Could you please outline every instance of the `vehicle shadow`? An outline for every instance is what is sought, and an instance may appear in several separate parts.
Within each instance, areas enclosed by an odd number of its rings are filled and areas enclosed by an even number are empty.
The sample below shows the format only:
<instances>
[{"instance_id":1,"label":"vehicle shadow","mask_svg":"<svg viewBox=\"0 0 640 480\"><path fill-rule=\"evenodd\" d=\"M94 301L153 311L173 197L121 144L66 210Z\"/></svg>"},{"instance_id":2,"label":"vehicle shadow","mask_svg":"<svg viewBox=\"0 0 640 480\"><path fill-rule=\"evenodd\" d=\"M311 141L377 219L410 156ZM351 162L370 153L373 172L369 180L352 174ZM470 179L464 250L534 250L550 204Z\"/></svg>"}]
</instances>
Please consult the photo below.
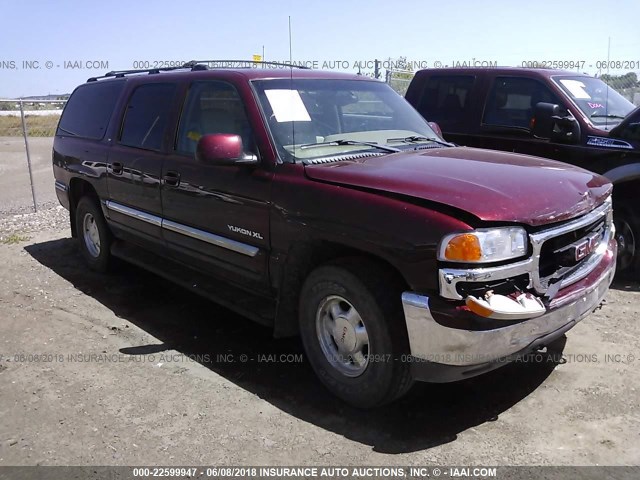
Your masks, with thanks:
<instances>
[{"instance_id":1,"label":"vehicle shadow","mask_svg":"<svg viewBox=\"0 0 640 480\"><path fill-rule=\"evenodd\" d=\"M622 291L636 292L640 291L640 280L620 278L620 276L616 276L610 288Z\"/></svg>"},{"instance_id":2,"label":"vehicle shadow","mask_svg":"<svg viewBox=\"0 0 640 480\"><path fill-rule=\"evenodd\" d=\"M417 384L408 396L393 404L371 411L362 411L348 406L328 393L319 382L304 357L299 339L273 339L270 329L258 325L154 275L130 265L122 265L115 273L103 275L90 272L77 252L75 240L66 238L26 246L25 250L36 260L111 310L119 317L136 325L161 341L160 345L137 345L119 350L123 354L142 355L172 350L191 356L209 369L269 402L284 412L355 441L371 446L376 452L401 453L421 450L454 441L459 433L483 423L497 420L498 416L533 392L549 375L555 366L553 362L527 362L512 364L480 377L450 384ZM247 356L247 362L239 361L242 354Z\"/></svg>"}]
</instances>

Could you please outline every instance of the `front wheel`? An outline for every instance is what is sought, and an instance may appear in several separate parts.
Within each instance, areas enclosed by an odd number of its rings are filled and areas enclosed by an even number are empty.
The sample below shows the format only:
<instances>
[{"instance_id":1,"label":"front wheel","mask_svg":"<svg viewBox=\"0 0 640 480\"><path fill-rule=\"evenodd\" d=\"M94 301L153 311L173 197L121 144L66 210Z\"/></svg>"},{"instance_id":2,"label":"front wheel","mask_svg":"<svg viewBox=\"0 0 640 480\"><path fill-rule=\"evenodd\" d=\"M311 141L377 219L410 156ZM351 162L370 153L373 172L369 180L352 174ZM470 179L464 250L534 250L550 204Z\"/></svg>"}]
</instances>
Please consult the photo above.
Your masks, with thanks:
<instances>
[{"instance_id":1,"label":"front wheel","mask_svg":"<svg viewBox=\"0 0 640 480\"><path fill-rule=\"evenodd\" d=\"M111 257L110 252L111 238L111 234L105 221L99 206L92 198L86 197L82 197L78 203L76 210L76 230L78 237L80 250L90 269L100 272L106 272L110 265Z\"/></svg>"},{"instance_id":2,"label":"front wheel","mask_svg":"<svg viewBox=\"0 0 640 480\"><path fill-rule=\"evenodd\" d=\"M618 273L624 275L630 275L638 271L640 264L640 222L637 216L631 208L623 204L619 209L614 209L614 222L616 229L615 237L618 244L617 269Z\"/></svg>"},{"instance_id":3,"label":"front wheel","mask_svg":"<svg viewBox=\"0 0 640 480\"><path fill-rule=\"evenodd\" d=\"M300 330L302 339L310 364L324 385L334 394L356 407L369 408L389 403L407 392L413 383L409 372L409 363L405 357L409 349L400 300L401 289L393 287L398 283L385 269L373 264L354 259L319 267L310 274L303 285L300 300Z\"/></svg>"}]
</instances>

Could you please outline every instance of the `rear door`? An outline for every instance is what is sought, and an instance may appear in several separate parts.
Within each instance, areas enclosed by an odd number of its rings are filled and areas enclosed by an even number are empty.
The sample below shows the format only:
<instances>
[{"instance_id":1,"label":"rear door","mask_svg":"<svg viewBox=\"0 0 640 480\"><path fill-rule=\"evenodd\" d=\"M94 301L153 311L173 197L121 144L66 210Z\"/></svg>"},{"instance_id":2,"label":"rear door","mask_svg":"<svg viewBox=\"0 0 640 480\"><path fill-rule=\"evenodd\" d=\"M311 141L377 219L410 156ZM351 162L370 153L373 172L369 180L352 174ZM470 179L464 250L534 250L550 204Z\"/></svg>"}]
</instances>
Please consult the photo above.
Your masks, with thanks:
<instances>
[{"instance_id":1,"label":"rear door","mask_svg":"<svg viewBox=\"0 0 640 480\"><path fill-rule=\"evenodd\" d=\"M108 169L108 180L109 200L106 205L115 228L120 230L123 236L138 243L162 243L161 225L162 207L160 192L160 181L166 148L166 136L177 88L177 84L157 82L137 85L132 89L123 113L121 128L109 154Z\"/></svg>"},{"instance_id":2,"label":"rear door","mask_svg":"<svg viewBox=\"0 0 640 480\"><path fill-rule=\"evenodd\" d=\"M243 99L233 84L219 80L198 80L190 83L183 107L172 151L163 163L162 206L164 216L163 235L172 254L182 260L210 273L218 274L238 283L253 281L263 284L266 279L269 242L269 201L272 173L266 165L223 166L197 162L194 155L198 140L205 134L218 133L232 133L240 135L246 152L259 154L254 141L254 127L250 123L244 106L246 101L254 101L251 97Z\"/></svg>"}]
</instances>

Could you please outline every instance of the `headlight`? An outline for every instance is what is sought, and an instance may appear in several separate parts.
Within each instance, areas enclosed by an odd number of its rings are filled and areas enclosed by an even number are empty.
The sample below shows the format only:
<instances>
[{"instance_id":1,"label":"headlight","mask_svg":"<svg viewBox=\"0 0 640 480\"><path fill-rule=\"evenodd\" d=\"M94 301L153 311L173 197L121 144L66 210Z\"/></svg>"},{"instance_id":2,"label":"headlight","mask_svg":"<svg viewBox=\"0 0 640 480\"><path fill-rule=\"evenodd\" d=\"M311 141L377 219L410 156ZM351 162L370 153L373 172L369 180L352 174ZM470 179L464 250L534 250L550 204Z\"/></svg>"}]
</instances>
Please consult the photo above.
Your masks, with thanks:
<instances>
[{"instance_id":1,"label":"headlight","mask_svg":"<svg viewBox=\"0 0 640 480\"><path fill-rule=\"evenodd\" d=\"M479 229L468 232L448 235L443 238L438 249L438 259L442 261L469 263L484 263L501 261L524 256L527 252L527 233L522 227L502 227L491 229Z\"/></svg>"}]
</instances>

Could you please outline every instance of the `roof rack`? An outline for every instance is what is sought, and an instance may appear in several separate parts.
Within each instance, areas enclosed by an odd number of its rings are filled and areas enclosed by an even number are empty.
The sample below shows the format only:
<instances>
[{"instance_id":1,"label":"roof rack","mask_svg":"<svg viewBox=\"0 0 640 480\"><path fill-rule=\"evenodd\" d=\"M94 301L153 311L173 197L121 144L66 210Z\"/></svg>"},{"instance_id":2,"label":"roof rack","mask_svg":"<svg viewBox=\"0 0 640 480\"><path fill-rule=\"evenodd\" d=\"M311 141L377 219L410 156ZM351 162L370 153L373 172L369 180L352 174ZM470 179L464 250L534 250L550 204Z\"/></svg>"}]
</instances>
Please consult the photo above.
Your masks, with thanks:
<instances>
[{"instance_id":1,"label":"roof rack","mask_svg":"<svg viewBox=\"0 0 640 480\"><path fill-rule=\"evenodd\" d=\"M277 66L289 68L309 69L309 67L302 65L298 65L290 63L265 61L241 60L236 60L219 59L215 60L192 60L184 65L186 66L205 65L214 64L214 68L253 68L252 65L258 65Z\"/></svg>"},{"instance_id":2,"label":"roof rack","mask_svg":"<svg viewBox=\"0 0 640 480\"><path fill-rule=\"evenodd\" d=\"M163 71L168 71L184 69L189 69L193 71L209 70L209 64L214 64L214 68L253 68L252 65L259 64L257 65L277 66L289 68L309 69L305 66L278 62L243 60L192 60L179 66L143 69L119 70L107 72L105 75L88 78L87 82L92 82L106 78L121 78L127 75L147 73L148 74L157 74Z\"/></svg>"}]
</instances>

